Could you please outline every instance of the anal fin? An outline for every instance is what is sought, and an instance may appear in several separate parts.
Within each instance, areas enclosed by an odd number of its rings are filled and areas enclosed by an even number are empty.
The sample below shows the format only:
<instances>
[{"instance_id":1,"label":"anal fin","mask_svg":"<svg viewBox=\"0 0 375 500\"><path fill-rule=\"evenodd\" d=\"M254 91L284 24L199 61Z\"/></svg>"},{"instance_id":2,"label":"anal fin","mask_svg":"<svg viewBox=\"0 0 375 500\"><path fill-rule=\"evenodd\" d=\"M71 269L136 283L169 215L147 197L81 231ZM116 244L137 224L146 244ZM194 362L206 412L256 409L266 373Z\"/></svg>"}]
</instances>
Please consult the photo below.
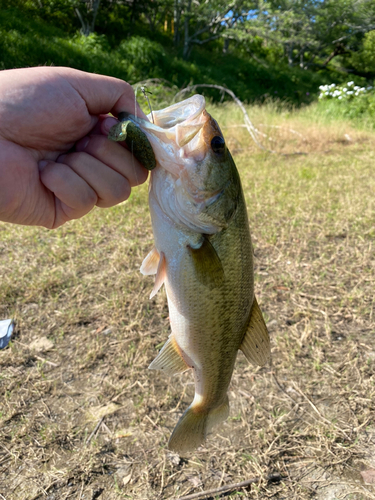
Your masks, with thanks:
<instances>
[{"instance_id":1,"label":"anal fin","mask_svg":"<svg viewBox=\"0 0 375 500\"><path fill-rule=\"evenodd\" d=\"M190 368L183 359L181 355L177 344L172 335L170 335L167 341L161 350L158 355L149 366L149 369L163 370L167 375L173 375L185 371Z\"/></svg>"},{"instance_id":2,"label":"anal fin","mask_svg":"<svg viewBox=\"0 0 375 500\"><path fill-rule=\"evenodd\" d=\"M143 261L141 266L140 271L143 275L149 275L156 274L157 272L158 267L160 259L160 255L156 248L155 249L155 245L150 252L147 255Z\"/></svg>"},{"instance_id":3,"label":"anal fin","mask_svg":"<svg viewBox=\"0 0 375 500\"><path fill-rule=\"evenodd\" d=\"M250 314L250 318L248 326L240 348L248 360L253 364L263 366L270 359L270 340L268 331L258 304L254 295L252 308Z\"/></svg>"}]
</instances>

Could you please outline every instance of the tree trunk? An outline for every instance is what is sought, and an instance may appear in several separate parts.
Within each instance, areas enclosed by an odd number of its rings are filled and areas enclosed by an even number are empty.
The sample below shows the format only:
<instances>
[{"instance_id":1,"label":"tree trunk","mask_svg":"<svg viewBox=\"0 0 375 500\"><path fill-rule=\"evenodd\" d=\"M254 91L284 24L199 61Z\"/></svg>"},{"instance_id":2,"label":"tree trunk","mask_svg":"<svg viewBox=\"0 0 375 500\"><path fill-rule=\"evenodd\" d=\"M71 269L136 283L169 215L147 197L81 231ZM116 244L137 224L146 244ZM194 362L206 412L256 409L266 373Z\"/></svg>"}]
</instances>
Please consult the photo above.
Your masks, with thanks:
<instances>
[{"instance_id":1,"label":"tree trunk","mask_svg":"<svg viewBox=\"0 0 375 500\"><path fill-rule=\"evenodd\" d=\"M101 0L94 0L93 5L93 14L91 26L91 32L94 32L94 29L97 16Z\"/></svg>"},{"instance_id":2,"label":"tree trunk","mask_svg":"<svg viewBox=\"0 0 375 500\"><path fill-rule=\"evenodd\" d=\"M81 31L84 36L89 36L93 31L94 33L95 24L101 0L93 0L92 5L92 18L90 23L89 18L89 6L86 0L86 16L87 20L84 19L78 7L75 8L76 14L81 24Z\"/></svg>"},{"instance_id":3,"label":"tree trunk","mask_svg":"<svg viewBox=\"0 0 375 500\"><path fill-rule=\"evenodd\" d=\"M348 53L348 52L344 46L345 45L339 44L337 44L334 49L334 50L327 58L323 63L323 66L327 66L330 61L335 57L338 55L342 55Z\"/></svg>"},{"instance_id":4,"label":"tree trunk","mask_svg":"<svg viewBox=\"0 0 375 500\"><path fill-rule=\"evenodd\" d=\"M224 41L223 53L226 54L227 54L229 47L230 40L229 38L225 38Z\"/></svg>"},{"instance_id":5,"label":"tree trunk","mask_svg":"<svg viewBox=\"0 0 375 500\"><path fill-rule=\"evenodd\" d=\"M287 52L288 64L290 67L293 66L293 43L289 43L291 44L287 45Z\"/></svg>"},{"instance_id":6,"label":"tree trunk","mask_svg":"<svg viewBox=\"0 0 375 500\"><path fill-rule=\"evenodd\" d=\"M133 0L131 8L130 23L129 35L130 37L133 33L134 27L135 27L135 23L137 16L137 6L138 0Z\"/></svg>"},{"instance_id":7,"label":"tree trunk","mask_svg":"<svg viewBox=\"0 0 375 500\"><path fill-rule=\"evenodd\" d=\"M78 18L81 24L81 31L84 36L88 36L89 32L89 30L88 26L84 20L82 15L79 9L75 7L75 11Z\"/></svg>"},{"instance_id":8,"label":"tree trunk","mask_svg":"<svg viewBox=\"0 0 375 500\"><path fill-rule=\"evenodd\" d=\"M180 21L180 0L174 0L174 17L173 21L174 31L174 44L176 48L179 45L180 39L179 23Z\"/></svg>"},{"instance_id":9,"label":"tree trunk","mask_svg":"<svg viewBox=\"0 0 375 500\"><path fill-rule=\"evenodd\" d=\"M184 42L183 55L183 59L187 60L189 56L190 52L190 46L189 29L189 25L191 9L192 0L188 0L187 10L185 14L184 25Z\"/></svg>"}]
</instances>

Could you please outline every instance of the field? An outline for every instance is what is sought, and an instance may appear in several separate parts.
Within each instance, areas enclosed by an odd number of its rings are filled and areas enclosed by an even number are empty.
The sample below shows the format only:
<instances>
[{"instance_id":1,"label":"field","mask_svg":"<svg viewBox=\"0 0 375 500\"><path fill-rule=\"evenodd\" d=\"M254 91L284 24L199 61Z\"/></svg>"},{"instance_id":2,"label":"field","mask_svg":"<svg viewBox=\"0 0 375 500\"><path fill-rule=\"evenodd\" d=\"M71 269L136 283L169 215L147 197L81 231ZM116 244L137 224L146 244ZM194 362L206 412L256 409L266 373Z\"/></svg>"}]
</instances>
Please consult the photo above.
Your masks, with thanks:
<instances>
[{"instance_id":1,"label":"field","mask_svg":"<svg viewBox=\"0 0 375 500\"><path fill-rule=\"evenodd\" d=\"M11 345L0 353L0 500L56 500L173 499L254 478L254 484L225 494L232 498L307 500L375 499L375 343L374 291L375 287L375 133L343 121L329 121L313 107L293 112L269 106L247 108L264 144L277 153L258 150L242 126L242 113L231 104L209 109L220 123L241 175L247 203L255 254L256 294L271 334L272 362L264 368L255 368L239 353L230 389L230 418L218 427L198 451L183 458L166 450L167 440L181 412L190 404L195 390L189 372L172 378L146 369L169 335L168 311L164 289L149 301L152 279L139 274L140 263L153 245L145 185L134 191L129 201L110 210L97 209L84 218L54 231L0 224L0 319L15 317L18 324Z\"/></svg>"}]
</instances>

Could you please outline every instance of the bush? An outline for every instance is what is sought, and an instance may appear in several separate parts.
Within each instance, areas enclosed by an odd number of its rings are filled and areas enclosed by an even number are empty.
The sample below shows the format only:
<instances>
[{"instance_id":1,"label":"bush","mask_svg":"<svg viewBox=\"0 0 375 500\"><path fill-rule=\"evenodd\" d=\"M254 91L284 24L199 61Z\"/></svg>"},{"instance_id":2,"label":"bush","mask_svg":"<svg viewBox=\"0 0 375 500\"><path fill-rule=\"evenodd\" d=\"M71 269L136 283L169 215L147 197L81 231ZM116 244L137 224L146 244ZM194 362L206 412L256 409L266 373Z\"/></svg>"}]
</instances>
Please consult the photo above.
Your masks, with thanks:
<instances>
[{"instance_id":1,"label":"bush","mask_svg":"<svg viewBox=\"0 0 375 500\"><path fill-rule=\"evenodd\" d=\"M0 69L44 65L60 65L113 76L126 80L132 83L152 78L165 79L180 89L194 83L212 83L225 86L230 89L243 101L249 102L270 100L285 101L295 104L308 103L314 100L319 84L327 80L319 74L297 68L273 64L262 65L240 51L223 54L221 42L212 43L209 49L205 47L195 47L190 60L186 61L179 57L178 52L166 37L162 41L163 45L138 33L117 43L114 36L96 33L86 36L61 29L51 22L47 23L37 16L29 15L23 10L9 8L2 10L0 18ZM55 7L59 5L68 5L70 0L48 0L42 4L53 8L53 15L57 12ZM199 89L215 101L221 99L221 93L216 90ZM37 5L36 0L27 0L27 5ZM13 0L7 0L8 4Z\"/></svg>"},{"instance_id":2,"label":"bush","mask_svg":"<svg viewBox=\"0 0 375 500\"><path fill-rule=\"evenodd\" d=\"M166 65L166 54L162 46L156 42L140 36L134 36L121 42L117 50L120 57L129 65L128 70L131 75L133 81L138 81L144 79L156 77L163 77L164 75L163 69Z\"/></svg>"},{"instance_id":3,"label":"bush","mask_svg":"<svg viewBox=\"0 0 375 500\"><path fill-rule=\"evenodd\" d=\"M352 54L351 61L353 65L359 72L364 73L375 74L375 29L365 34L362 48L359 52Z\"/></svg>"},{"instance_id":4,"label":"bush","mask_svg":"<svg viewBox=\"0 0 375 500\"><path fill-rule=\"evenodd\" d=\"M374 116L375 118L375 89L371 86L363 87L356 85L352 81L345 84L338 85L334 84L320 86L319 104L320 108L325 110L327 114L334 116L355 119L371 118L375 128Z\"/></svg>"}]
</instances>

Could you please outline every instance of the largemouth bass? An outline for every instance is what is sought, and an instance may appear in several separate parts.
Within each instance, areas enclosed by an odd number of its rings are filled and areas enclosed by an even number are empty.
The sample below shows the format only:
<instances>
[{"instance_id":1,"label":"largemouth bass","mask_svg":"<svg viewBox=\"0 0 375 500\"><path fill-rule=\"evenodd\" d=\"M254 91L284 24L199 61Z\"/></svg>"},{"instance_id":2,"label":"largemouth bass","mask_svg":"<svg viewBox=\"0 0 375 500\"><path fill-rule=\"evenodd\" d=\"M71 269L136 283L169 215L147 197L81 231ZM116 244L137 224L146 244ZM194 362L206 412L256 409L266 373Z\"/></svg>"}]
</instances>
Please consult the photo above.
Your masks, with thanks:
<instances>
[{"instance_id":1,"label":"largemouth bass","mask_svg":"<svg viewBox=\"0 0 375 500\"><path fill-rule=\"evenodd\" d=\"M141 272L145 275L156 274L152 298L164 283L166 289L172 334L149 368L162 370L170 376L191 368L195 382L195 398L178 422L169 440L168 448L181 454L195 449L202 443L213 426L226 419L229 412L227 391L230 383L238 350L242 350L248 360L257 365L264 365L270 357L270 342L268 332L254 294L253 257L247 212L238 172L218 124L206 111L204 96L196 95L187 100L153 113L154 123L131 117L148 138L156 157L156 168L152 170L149 192L149 201L155 245L142 263Z\"/></svg>"}]
</instances>

